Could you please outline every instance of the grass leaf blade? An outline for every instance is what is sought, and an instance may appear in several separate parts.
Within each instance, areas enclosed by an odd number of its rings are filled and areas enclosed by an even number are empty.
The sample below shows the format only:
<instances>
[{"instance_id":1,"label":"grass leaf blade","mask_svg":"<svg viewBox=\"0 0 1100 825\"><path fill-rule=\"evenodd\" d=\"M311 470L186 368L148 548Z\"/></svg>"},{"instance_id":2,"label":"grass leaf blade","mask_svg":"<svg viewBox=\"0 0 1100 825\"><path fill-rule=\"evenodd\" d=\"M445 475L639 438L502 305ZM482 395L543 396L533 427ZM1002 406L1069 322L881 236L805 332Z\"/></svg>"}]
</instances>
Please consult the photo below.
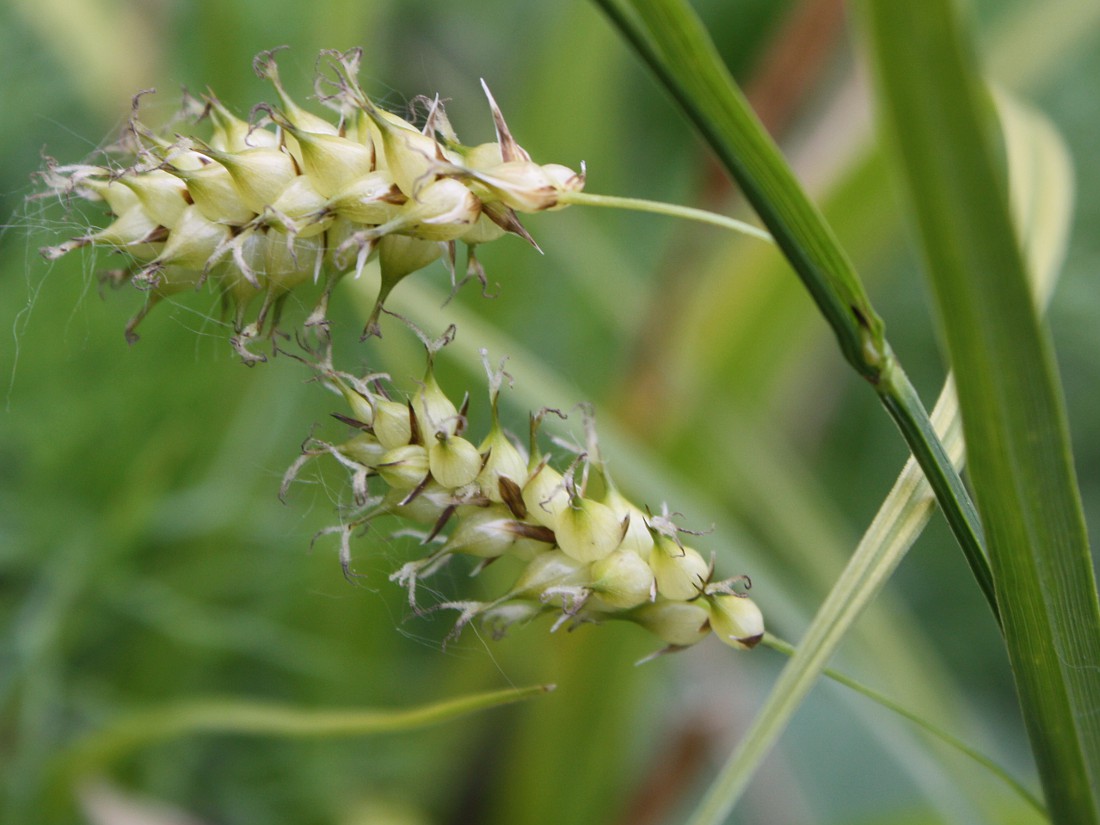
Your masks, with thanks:
<instances>
[{"instance_id":1,"label":"grass leaf blade","mask_svg":"<svg viewBox=\"0 0 1100 825\"><path fill-rule=\"evenodd\" d=\"M1049 339L1039 325L1025 279L1025 268L1009 218L1005 192L996 168L985 110L987 99L978 83L954 12L947 0L929 0L920 4L866 3L865 9L876 64L884 119L894 144L920 230L923 251L957 381L976 499L987 531L992 570L1019 697L1052 816L1059 822L1100 822L1100 672L1100 608L1072 463L1059 383Z\"/></svg>"}]
</instances>

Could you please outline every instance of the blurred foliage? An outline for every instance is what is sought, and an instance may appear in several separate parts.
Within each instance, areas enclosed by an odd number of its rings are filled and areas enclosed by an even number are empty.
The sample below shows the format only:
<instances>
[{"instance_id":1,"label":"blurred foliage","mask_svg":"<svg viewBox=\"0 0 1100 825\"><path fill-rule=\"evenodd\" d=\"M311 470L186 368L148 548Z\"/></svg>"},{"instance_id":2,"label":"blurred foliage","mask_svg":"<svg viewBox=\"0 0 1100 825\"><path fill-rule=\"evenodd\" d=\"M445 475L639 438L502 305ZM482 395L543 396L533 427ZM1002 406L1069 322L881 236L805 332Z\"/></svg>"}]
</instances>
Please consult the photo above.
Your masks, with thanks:
<instances>
[{"instance_id":1,"label":"blurred foliage","mask_svg":"<svg viewBox=\"0 0 1100 825\"><path fill-rule=\"evenodd\" d=\"M635 628L611 625L551 635L540 622L495 643L471 633L441 652L447 620L412 616L400 589L385 580L406 552L382 530L354 544L360 587L344 582L331 543L309 539L333 521L334 473L294 487L287 507L274 494L312 423L325 421L333 403L290 358L245 370L230 353L212 298L187 295L149 317L138 345L126 346L121 328L141 299L131 291L97 296L94 259L42 262L36 248L76 233L83 218L41 201L24 202L41 150L71 163L114 136L137 89L160 88L150 111L171 114L178 86L213 89L241 114L272 93L249 69L254 52L286 43L282 76L304 100L318 49L365 46L364 87L395 108L416 94L440 92L461 138L475 143L493 134L477 79L486 78L518 139L540 160L588 164L589 190L707 206L737 214L742 208L687 125L589 4L381 2L254 0L12 0L1 7L0 209L11 218L0 240L0 624L0 820L83 822L69 805L45 813L54 762L70 742L129 710L200 696L247 696L309 707L404 706L517 683L557 682L555 694L425 731L369 739L301 742L204 735L151 747L117 765L111 780L212 822L650 823L678 821L761 700L781 662L767 651L737 656L715 642L635 669L653 642ZM778 633L796 638L904 461L904 446L873 398L845 368L830 335L778 255L756 243L651 216L571 209L529 220L544 256L513 239L487 247L482 258L500 294L488 301L468 287L443 311L447 275L439 265L397 288L422 302L417 318L440 329L455 312L479 319L459 328L459 342L476 350L482 329L513 343L515 383L507 416L519 432L528 408L594 400L622 486L656 508L664 498L694 526L717 529L699 542L725 574L752 573L755 596ZM865 277L902 358L928 401L943 378L935 335L887 175L874 156L859 61L833 2L697 2L732 69L776 116L773 125ZM1092 149L1100 112L1092 81L1100 72L1100 19L1088 3L986 2L974 5L984 53L1061 128L1078 164L1077 229L1050 317L1066 386L1085 506L1094 535L1100 521L1099 318L1100 159ZM866 702L827 687L815 692L739 809L737 822L845 822L1028 821L992 778L921 740ZM844 652L843 666L1032 775L1002 646L951 536L935 521ZM355 345L362 318L349 286L333 303L345 364L418 376L422 357L408 335ZM440 381L452 395L471 390L475 432L486 419L479 365L459 352L440 361ZM818 59L781 61L811 10L837 22ZM1004 59L1039 6L1065 24L1030 42L1026 62ZM451 595L478 589L456 566L433 584Z\"/></svg>"}]
</instances>

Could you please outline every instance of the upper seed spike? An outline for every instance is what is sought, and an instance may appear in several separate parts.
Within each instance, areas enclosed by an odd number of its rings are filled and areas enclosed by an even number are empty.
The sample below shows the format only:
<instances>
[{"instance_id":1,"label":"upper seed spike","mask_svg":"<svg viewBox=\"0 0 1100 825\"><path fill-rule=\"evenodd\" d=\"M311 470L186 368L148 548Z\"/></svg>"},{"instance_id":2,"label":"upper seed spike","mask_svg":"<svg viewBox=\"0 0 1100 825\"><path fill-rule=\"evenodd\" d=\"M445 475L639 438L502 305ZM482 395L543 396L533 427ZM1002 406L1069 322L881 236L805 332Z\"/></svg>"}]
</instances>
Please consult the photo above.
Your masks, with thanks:
<instances>
[{"instance_id":1,"label":"upper seed spike","mask_svg":"<svg viewBox=\"0 0 1100 825\"><path fill-rule=\"evenodd\" d=\"M483 81L498 140L473 147L462 146L438 95L414 99L424 117L420 127L379 107L363 92L358 79L362 50L322 52L315 89L321 102L341 115L337 123L301 108L287 92L274 49L257 54L252 68L274 86L276 101L254 107L249 121L236 116L209 90L198 100L185 93L182 111L172 122L209 119L212 129L206 140L147 127L138 116L145 89L132 97L130 119L120 140L106 151L127 156L125 161L62 167L48 158L41 177L47 194L105 202L113 214L107 228L91 228L67 242L43 251L52 258L87 245L112 245L128 258L118 270L135 285L156 285L167 267L175 267L172 282L212 283L232 319L234 348L251 364L259 360L246 346L264 330L273 331L291 290L324 274L323 292L303 327L319 340L328 340L327 304L340 277L378 261L382 288L365 332L376 334L385 298L401 279L443 256L455 289L474 276L487 288L488 278L473 248L510 232L535 244L517 218L517 209L554 209L558 193L578 177L564 167L535 165L514 139L495 99ZM522 489L528 480L522 454L497 428L478 450L483 463L479 478L495 501L505 477ZM468 248L465 278L455 274L455 250L460 239ZM249 323L254 300L262 292L262 306Z\"/></svg>"}]
</instances>

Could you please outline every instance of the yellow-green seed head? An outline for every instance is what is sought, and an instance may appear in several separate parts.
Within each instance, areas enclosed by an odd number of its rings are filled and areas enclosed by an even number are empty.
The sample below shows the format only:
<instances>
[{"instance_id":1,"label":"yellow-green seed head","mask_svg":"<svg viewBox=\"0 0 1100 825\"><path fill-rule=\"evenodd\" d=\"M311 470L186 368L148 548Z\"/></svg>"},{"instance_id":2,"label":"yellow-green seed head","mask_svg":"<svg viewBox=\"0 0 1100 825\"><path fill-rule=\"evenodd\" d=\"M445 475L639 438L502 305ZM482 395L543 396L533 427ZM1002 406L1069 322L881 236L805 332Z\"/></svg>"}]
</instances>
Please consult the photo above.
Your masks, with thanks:
<instances>
[{"instance_id":1,"label":"yellow-green seed head","mask_svg":"<svg viewBox=\"0 0 1100 825\"><path fill-rule=\"evenodd\" d=\"M130 257L123 271L146 265L159 255L181 267L180 236L166 254L160 245L193 205L207 221L230 228L231 236L220 240L208 261L194 261L197 282L213 284L234 308L235 348L249 364L264 359L243 347L265 331L274 333L285 294L311 277L325 282L324 292L305 322L306 332L328 330L327 308L336 283L349 271L358 275L374 260L381 269L381 289L364 334L381 334L378 321L388 293L404 278L445 255L453 272L456 240L467 243L466 279L489 280L473 248L511 232L535 244L515 213L560 207L558 193L583 186L583 176L555 164L538 165L514 140L486 86L497 140L469 147L461 145L437 97L430 98L423 128L372 103L356 79L361 54L353 51L323 53L317 88L322 102L337 113L324 118L300 107L284 89L272 51L260 54L253 65L259 75L273 82L279 101L253 107L253 124L240 119L209 92L199 121L207 120L208 137L153 131L132 116L125 138L112 150L130 154L123 162L62 166L50 160L40 178L56 194L106 202L116 219L107 229L92 228L69 241L42 251L51 259L87 245L115 246ZM316 266L290 265L278 259L279 234L291 256L303 251ZM251 324L246 314L257 292L268 294ZM323 255L315 256L315 245L297 243L311 237L323 238Z\"/></svg>"},{"instance_id":2,"label":"yellow-green seed head","mask_svg":"<svg viewBox=\"0 0 1100 825\"><path fill-rule=\"evenodd\" d=\"M309 440L302 455L331 453L349 470L356 501L364 514L344 525L343 560L349 559L348 537L383 513L429 526L419 534L423 556L406 563L391 577L407 589L414 609L419 584L457 554L481 559L473 574L496 558L509 557L526 564L511 589L485 601L447 600L438 606L459 612L450 639L476 618L483 617L495 637L511 624L546 612L556 616L551 629L615 619L628 620L648 629L668 644L662 654L696 643L713 630L728 645L744 649L758 642L764 628L758 607L739 592L750 585L746 576L713 581L711 567L695 549L680 544L681 533L664 507L657 516L648 516L619 491L608 474L591 426L582 452L562 475L539 453L535 437L548 409L532 416L532 463L525 465L521 452L504 436L496 410L506 373L503 360L494 368L483 350L482 357L488 377L492 419L490 432L478 448L462 434L466 428L465 403L460 413L434 379L435 356L455 337L453 327L435 340L413 327L428 351L429 369L407 406L383 399L379 373L357 378L335 371L328 357L316 368L345 395L356 417L336 416L361 431L337 447ZM603 493L600 501L585 495L589 482ZM525 479L521 487L512 475Z\"/></svg>"}]
</instances>

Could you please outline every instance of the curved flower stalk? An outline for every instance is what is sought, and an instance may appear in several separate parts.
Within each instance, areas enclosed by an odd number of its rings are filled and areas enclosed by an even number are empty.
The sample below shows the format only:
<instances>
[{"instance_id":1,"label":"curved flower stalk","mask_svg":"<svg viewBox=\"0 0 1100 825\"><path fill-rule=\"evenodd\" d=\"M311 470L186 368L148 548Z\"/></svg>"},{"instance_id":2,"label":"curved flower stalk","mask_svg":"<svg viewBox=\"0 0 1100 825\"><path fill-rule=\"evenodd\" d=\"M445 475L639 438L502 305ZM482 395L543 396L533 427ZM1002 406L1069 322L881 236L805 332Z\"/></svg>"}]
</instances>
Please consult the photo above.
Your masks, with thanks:
<instances>
[{"instance_id":1,"label":"curved flower stalk","mask_svg":"<svg viewBox=\"0 0 1100 825\"><path fill-rule=\"evenodd\" d=\"M275 326L289 293L324 278L322 294L305 326L324 329L328 302L335 283L349 272L359 278L368 262L378 259L382 286L363 335L380 334L378 320L384 300L401 279L442 257L449 265L456 288L472 277L488 285L475 247L511 233L534 244L517 215L564 207L560 195L583 189L585 175L556 164L537 165L512 136L493 97L486 88L497 140L469 147L458 140L438 99L418 98L428 109L422 129L374 104L357 83L360 50L344 52L324 52L316 84L319 99L337 115L329 120L302 109L285 91L272 52L261 53L253 63L258 76L272 82L280 103L257 105L250 124L234 115L210 92L199 102L188 99L185 109L211 124L206 138L154 132L137 120L138 96L126 135L99 164L58 165L50 160L41 176L49 193L104 203L111 221L42 253L52 259L84 246L106 247L124 255L123 265L110 271L112 283L128 281L147 292L146 305L126 325L127 340L137 340L136 328L151 308L166 297L211 283L233 314L234 346L248 364L265 359L248 346ZM466 274L455 280L456 242L467 245Z\"/></svg>"},{"instance_id":2,"label":"curved flower stalk","mask_svg":"<svg viewBox=\"0 0 1100 825\"><path fill-rule=\"evenodd\" d=\"M475 619L498 639L512 625L548 613L556 616L552 629L618 618L643 626L668 645L661 653L695 644L712 632L733 648L748 649L759 643L764 631L762 613L745 592L751 585L747 576L716 580L712 563L687 544L666 508L657 516L631 503L616 487L601 457L589 414L587 445L560 471L539 448L537 434L547 409L531 415L529 449L522 448L501 426L498 413L499 394L508 376L501 363L495 370L482 351L487 374L491 415L490 431L478 441L466 432L468 396L457 405L442 390L434 377L434 355L453 338L453 327L435 342L421 336L427 350L427 372L408 396L385 389L386 375L353 376L333 369L330 354L314 365L328 385L344 398L347 409L333 415L352 429L353 435L336 444L311 436L283 480L283 497L305 464L318 456L330 456L348 471L355 505L339 525L321 532L340 535L340 558L346 576L353 577L351 541L381 515L393 515L420 526L422 556L403 565L390 578L407 589L410 606L419 613L418 584L459 555L472 559L475 573L504 556L513 557L523 568L507 591L488 601L453 600L435 604L428 610L455 610L458 614L450 639Z\"/></svg>"}]
</instances>

